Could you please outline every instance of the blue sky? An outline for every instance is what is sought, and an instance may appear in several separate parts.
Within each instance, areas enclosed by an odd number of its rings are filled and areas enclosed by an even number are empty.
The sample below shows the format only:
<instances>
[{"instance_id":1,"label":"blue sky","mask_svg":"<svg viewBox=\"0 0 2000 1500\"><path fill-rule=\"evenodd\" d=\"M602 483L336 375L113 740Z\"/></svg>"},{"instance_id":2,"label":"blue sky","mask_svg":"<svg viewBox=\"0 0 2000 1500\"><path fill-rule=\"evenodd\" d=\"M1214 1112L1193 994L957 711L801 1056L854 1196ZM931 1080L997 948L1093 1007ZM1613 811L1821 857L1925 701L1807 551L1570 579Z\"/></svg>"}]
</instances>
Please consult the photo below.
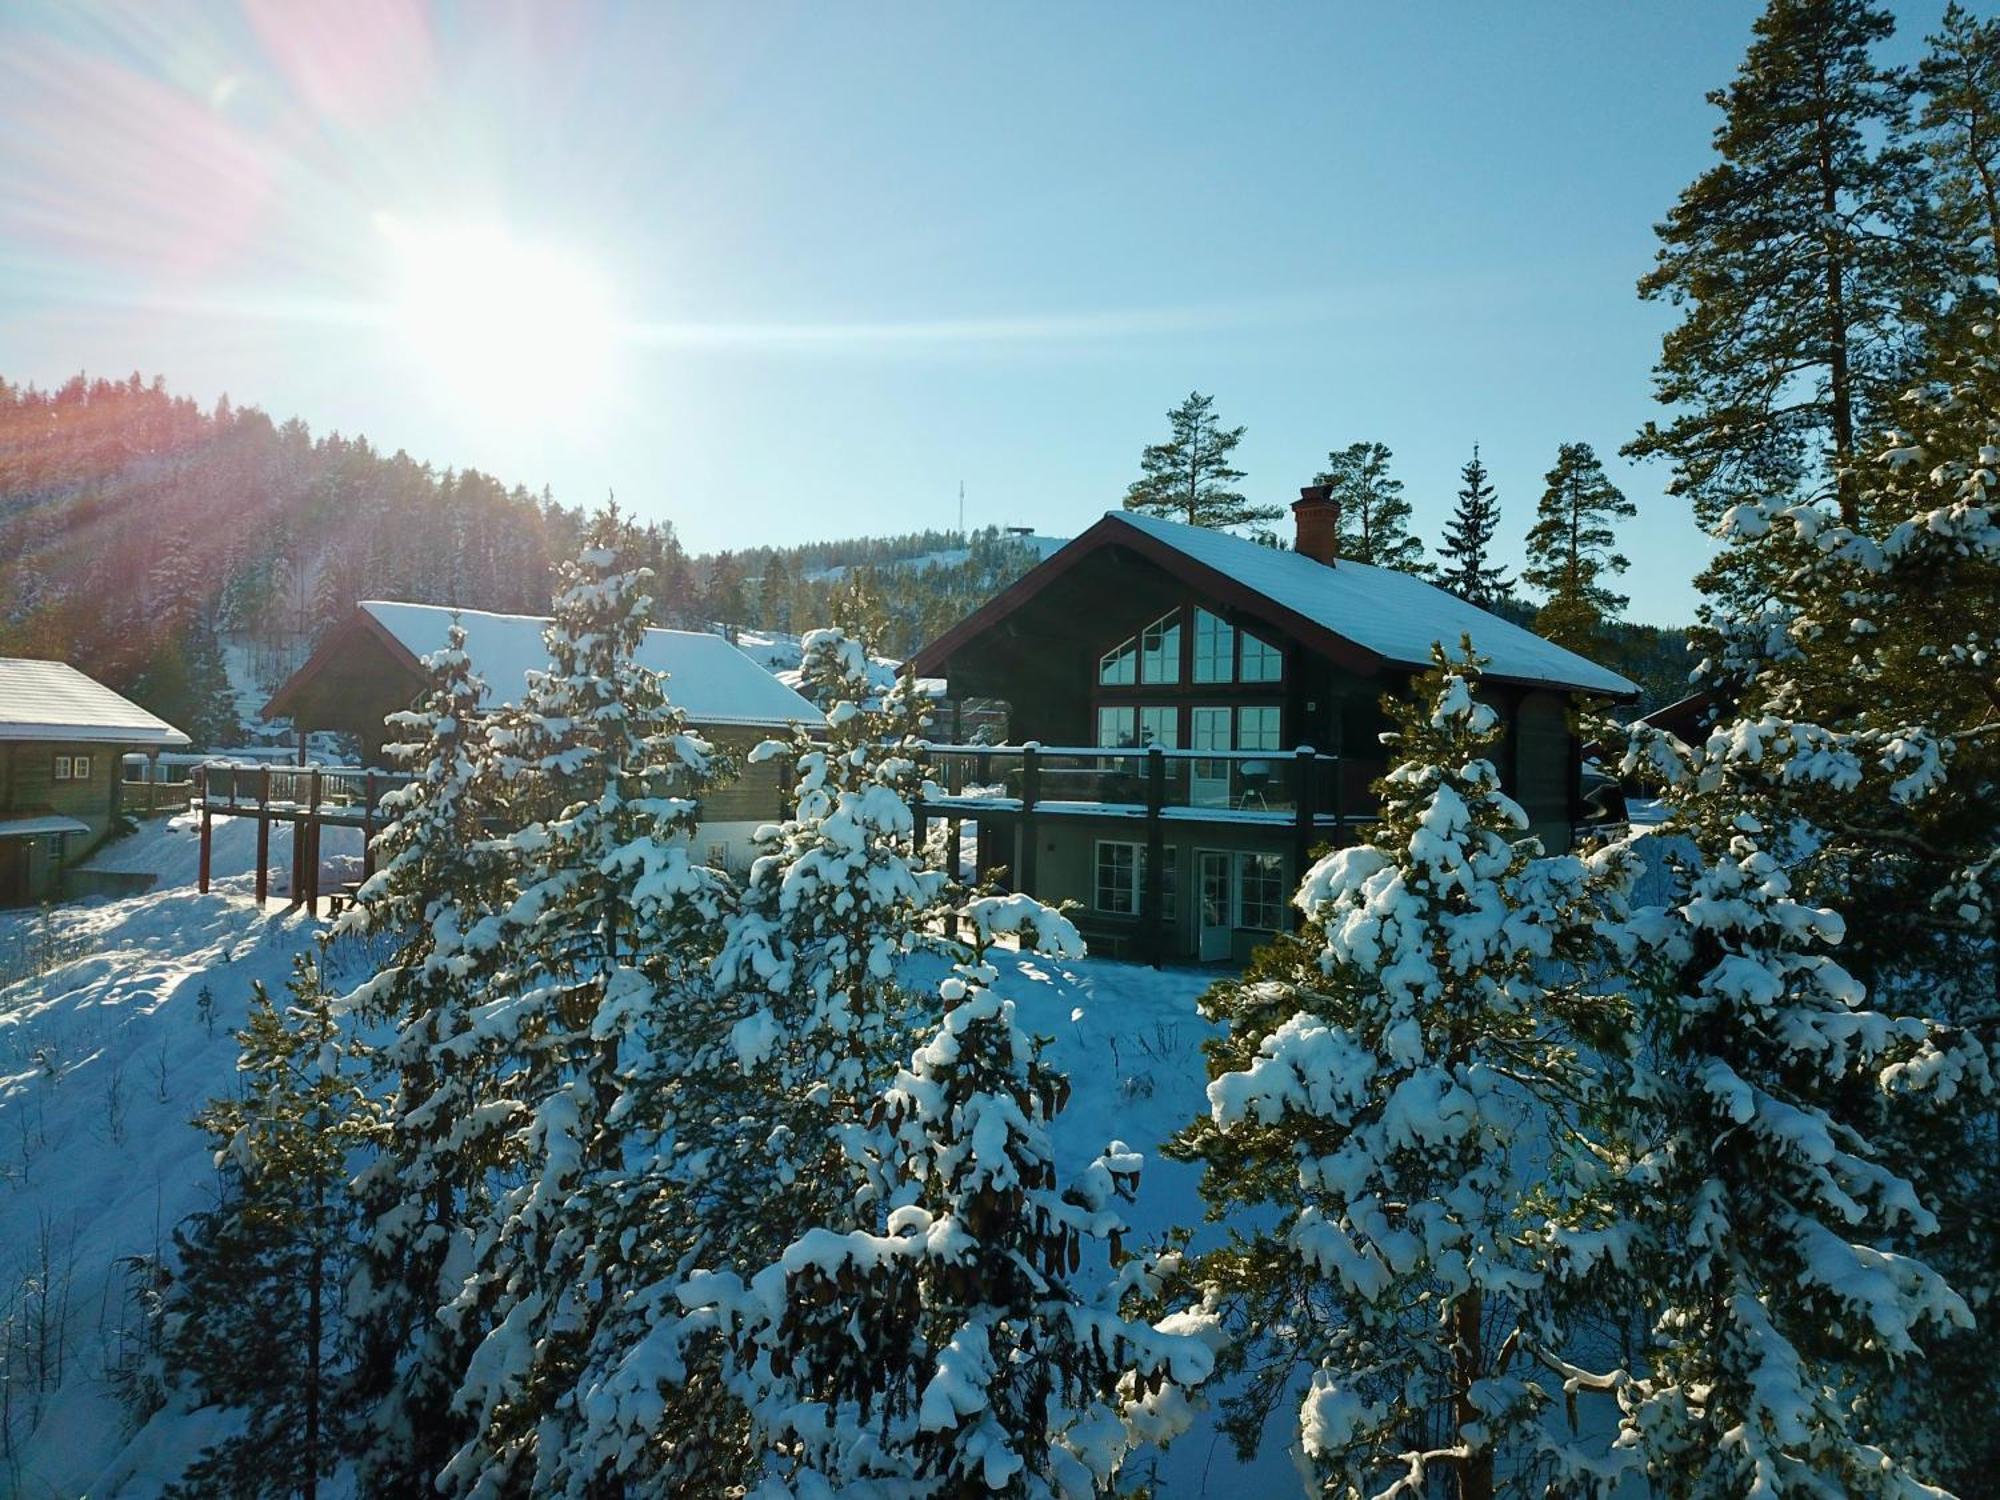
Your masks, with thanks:
<instances>
[{"instance_id":1,"label":"blue sky","mask_svg":"<svg viewBox=\"0 0 2000 1500\"><path fill-rule=\"evenodd\" d=\"M1706 547L1657 466L1629 467L1614 453L1653 410L1649 372L1670 313L1633 295L1653 252L1652 224L1707 161L1715 115L1702 96L1733 73L1758 7L1749 3L1328 5L433 5L383 0L340 6L15 4L0 12L0 374L50 384L75 371L158 374L206 402L218 395L586 502L612 490L641 515L670 518L693 550L952 525L963 480L968 518L1070 535L1117 502L1171 403L1199 388L1248 433L1238 453L1254 498L1288 501L1336 445L1376 438L1393 447L1422 535L1435 537L1475 440L1498 482L1510 562L1560 441L1591 441L1641 510L1628 539L1634 619L1685 621ZM1899 53L1915 49L1943 6L1900 6Z\"/></svg>"}]
</instances>

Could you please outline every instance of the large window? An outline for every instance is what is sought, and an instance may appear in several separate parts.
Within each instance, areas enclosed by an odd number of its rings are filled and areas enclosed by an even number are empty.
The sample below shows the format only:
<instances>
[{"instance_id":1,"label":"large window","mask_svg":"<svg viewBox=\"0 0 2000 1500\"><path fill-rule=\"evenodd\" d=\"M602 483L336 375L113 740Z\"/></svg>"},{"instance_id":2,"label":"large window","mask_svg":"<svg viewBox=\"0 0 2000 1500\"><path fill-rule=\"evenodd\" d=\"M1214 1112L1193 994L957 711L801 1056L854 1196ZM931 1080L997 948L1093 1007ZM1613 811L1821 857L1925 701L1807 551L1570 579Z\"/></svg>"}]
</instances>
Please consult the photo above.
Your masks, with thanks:
<instances>
[{"instance_id":1,"label":"large window","mask_svg":"<svg viewBox=\"0 0 2000 1500\"><path fill-rule=\"evenodd\" d=\"M1235 628L1226 621L1205 609L1196 608L1192 680L1197 683L1219 683L1233 681L1235 665Z\"/></svg>"},{"instance_id":2,"label":"large window","mask_svg":"<svg viewBox=\"0 0 2000 1500\"><path fill-rule=\"evenodd\" d=\"M1278 648L1245 631L1241 633L1241 660L1240 681L1252 683L1276 682L1282 680L1283 658Z\"/></svg>"},{"instance_id":3,"label":"large window","mask_svg":"<svg viewBox=\"0 0 2000 1500\"><path fill-rule=\"evenodd\" d=\"M1136 673L1138 653L1137 640L1132 638L1100 656L1099 681L1101 685L1131 685L1136 682Z\"/></svg>"},{"instance_id":4,"label":"large window","mask_svg":"<svg viewBox=\"0 0 2000 1500\"><path fill-rule=\"evenodd\" d=\"M1274 751L1281 748L1280 730L1281 710L1274 706L1247 706L1237 709L1236 748L1240 750Z\"/></svg>"},{"instance_id":5,"label":"large window","mask_svg":"<svg viewBox=\"0 0 2000 1500\"><path fill-rule=\"evenodd\" d=\"M1180 681L1181 627L1178 610L1161 617L1146 627L1141 636L1140 681L1149 684L1174 684Z\"/></svg>"},{"instance_id":6,"label":"large window","mask_svg":"<svg viewBox=\"0 0 2000 1500\"><path fill-rule=\"evenodd\" d=\"M1146 844L1117 841L1098 841L1095 846L1095 865L1093 905L1097 910L1116 915L1138 916L1142 909L1148 864ZM1168 845L1163 851L1161 875L1161 917L1169 920L1177 909L1177 850Z\"/></svg>"},{"instance_id":7,"label":"large window","mask_svg":"<svg viewBox=\"0 0 2000 1500\"><path fill-rule=\"evenodd\" d=\"M1097 719L1097 745L1104 747L1125 747L1137 744L1137 708L1128 705L1099 707Z\"/></svg>"}]
</instances>

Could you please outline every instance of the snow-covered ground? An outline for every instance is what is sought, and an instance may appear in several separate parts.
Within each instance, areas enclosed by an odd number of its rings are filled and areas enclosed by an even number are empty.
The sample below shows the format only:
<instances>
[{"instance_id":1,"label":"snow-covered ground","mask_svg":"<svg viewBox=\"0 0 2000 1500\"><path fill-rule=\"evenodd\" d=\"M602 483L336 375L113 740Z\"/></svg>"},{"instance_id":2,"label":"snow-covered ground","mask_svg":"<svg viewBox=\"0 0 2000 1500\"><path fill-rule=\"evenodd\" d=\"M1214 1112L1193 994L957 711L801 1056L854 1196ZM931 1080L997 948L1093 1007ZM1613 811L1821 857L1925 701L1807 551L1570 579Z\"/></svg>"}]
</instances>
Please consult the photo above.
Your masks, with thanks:
<instances>
[{"instance_id":1,"label":"snow-covered ground","mask_svg":"<svg viewBox=\"0 0 2000 1500\"><path fill-rule=\"evenodd\" d=\"M154 824L102 852L94 864L157 872L161 884L147 896L61 909L56 918L89 952L45 976L0 988L0 1325L11 1319L5 1438L0 1440L0 1495L148 1498L216 1433L213 1416L159 1418L133 1434L116 1399L113 1374L137 1315L124 1259L166 1249L176 1222L209 1203L215 1180L203 1139L188 1121L206 1098L234 1087L235 1042L253 982L277 988L321 926L274 899L262 912L250 898L255 826L246 820L217 820L214 849L215 889L205 897L193 891L195 840L190 820ZM1071 1076L1074 1095L1056 1130L1062 1171L1078 1172L1114 1137L1148 1155L1133 1224L1145 1239L1172 1225L1202 1225L1194 1169L1157 1158L1154 1147L1205 1106L1201 1042L1211 1033L1194 1008L1209 974L1088 960L1062 968L1018 960L1002 976L1028 1031L1050 1038L1052 1059ZM1251 1496L1296 1492L1281 1436L1249 1470L1203 1425L1180 1440L1159 1462L1163 1496ZM329 961L350 981L372 961L368 952L337 946ZM36 919L5 914L3 925Z\"/></svg>"}]
</instances>

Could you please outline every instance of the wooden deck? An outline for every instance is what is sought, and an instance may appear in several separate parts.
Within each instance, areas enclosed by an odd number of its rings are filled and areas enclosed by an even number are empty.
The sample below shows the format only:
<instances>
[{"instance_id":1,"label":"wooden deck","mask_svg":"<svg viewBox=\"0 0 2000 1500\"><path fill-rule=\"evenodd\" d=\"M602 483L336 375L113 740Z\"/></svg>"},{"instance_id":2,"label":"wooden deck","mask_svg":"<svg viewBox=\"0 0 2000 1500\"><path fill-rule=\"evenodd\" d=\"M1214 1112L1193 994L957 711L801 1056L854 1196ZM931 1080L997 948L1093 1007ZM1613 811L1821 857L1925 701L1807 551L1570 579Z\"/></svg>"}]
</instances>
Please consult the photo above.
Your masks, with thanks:
<instances>
[{"instance_id":1,"label":"wooden deck","mask_svg":"<svg viewBox=\"0 0 2000 1500\"><path fill-rule=\"evenodd\" d=\"M212 762L194 768L192 806L200 814L198 888L205 894L211 885L211 822L213 815L254 818L258 824L255 898L261 903L267 899L271 825L280 823L292 826L289 891L292 906L304 906L317 916L320 897L320 834L325 825L359 828L363 837L363 879L374 872L373 836L381 825L380 798L410 782L407 774L357 768L314 765L290 766Z\"/></svg>"}]
</instances>

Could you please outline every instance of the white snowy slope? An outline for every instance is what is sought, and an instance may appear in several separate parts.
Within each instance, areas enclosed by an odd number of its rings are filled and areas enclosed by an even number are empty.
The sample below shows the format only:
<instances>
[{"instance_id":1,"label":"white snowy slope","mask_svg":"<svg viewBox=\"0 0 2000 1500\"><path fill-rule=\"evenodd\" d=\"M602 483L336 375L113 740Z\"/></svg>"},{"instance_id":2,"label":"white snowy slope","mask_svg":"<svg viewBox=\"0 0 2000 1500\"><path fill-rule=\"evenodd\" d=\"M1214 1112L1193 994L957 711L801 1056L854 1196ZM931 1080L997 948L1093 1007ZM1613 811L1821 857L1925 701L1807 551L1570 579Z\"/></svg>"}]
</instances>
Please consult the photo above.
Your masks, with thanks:
<instances>
[{"instance_id":1,"label":"white snowy slope","mask_svg":"<svg viewBox=\"0 0 2000 1500\"><path fill-rule=\"evenodd\" d=\"M275 901L261 914L249 898L254 825L218 821L215 843L217 889L205 898L193 892L193 829L156 823L99 856L106 867L154 869L162 886L144 897L61 909L62 930L92 951L45 976L0 987L0 1319L22 1306L48 1245L63 1361L38 1392L15 1382L15 1467L0 1474L0 1494L151 1498L230 1421L226 1413L168 1411L131 1433L109 1379L124 1329L138 1324L121 1259L165 1249L176 1221L208 1205L215 1178L203 1139L187 1122L207 1098L234 1087L234 1026L241 1024L253 980L277 989L321 926ZM1194 1169L1158 1158L1155 1146L1205 1106L1201 1043L1211 1032L1193 1008L1208 975L1087 960L1061 969L1019 959L1005 968L1000 989L1017 1000L1026 1030L1045 1036L1075 1092L1055 1131L1063 1175L1078 1174L1115 1137L1147 1155L1137 1207L1125 1212L1143 1241L1172 1224L1202 1225ZM1241 1467L1205 1422L1163 1455L1141 1453L1141 1466L1157 1461L1165 1497L1296 1494L1286 1447L1291 1411L1284 1409L1257 1464ZM349 980L373 960L363 949L336 947L331 960ZM0 953L9 941L34 915L0 914ZM204 986L215 998L213 1035L198 1004ZM344 1475L322 1494L346 1494Z\"/></svg>"}]
</instances>

